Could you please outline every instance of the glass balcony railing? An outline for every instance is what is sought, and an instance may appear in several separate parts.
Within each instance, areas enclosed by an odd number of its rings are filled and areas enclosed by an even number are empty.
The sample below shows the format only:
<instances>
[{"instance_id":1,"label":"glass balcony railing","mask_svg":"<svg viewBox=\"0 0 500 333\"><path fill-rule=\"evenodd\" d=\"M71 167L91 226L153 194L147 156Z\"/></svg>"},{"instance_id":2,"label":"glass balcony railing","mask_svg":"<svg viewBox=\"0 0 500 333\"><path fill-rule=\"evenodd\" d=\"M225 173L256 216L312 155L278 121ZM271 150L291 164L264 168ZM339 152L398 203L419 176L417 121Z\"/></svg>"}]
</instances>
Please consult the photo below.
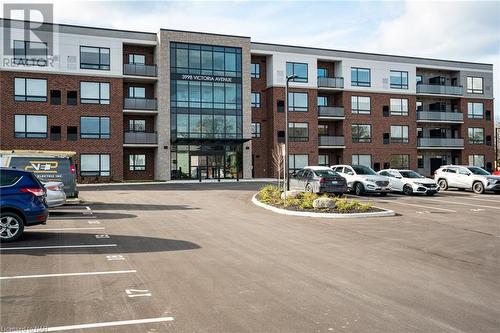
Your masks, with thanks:
<instances>
[{"instance_id":1,"label":"glass balcony railing","mask_svg":"<svg viewBox=\"0 0 500 333\"><path fill-rule=\"evenodd\" d=\"M417 84L416 89L416 93L427 94L450 95L463 95L463 86L439 85L421 84Z\"/></svg>"},{"instance_id":2,"label":"glass balcony railing","mask_svg":"<svg viewBox=\"0 0 500 333\"><path fill-rule=\"evenodd\" d=\"M336 88L343 89L344 87L344 78L342 77L318 77L318 87L332 88Z\"/></svg>"},{"instance_id":3,"label":"glass balcony railing","mask_svg":"<svg viewBox=\"0 0 500 333\"><path fill-rule=\"evenodd\" d=\"M124 143L127 144L157 144L157 133L155 132L125 132L124 135Z\"/></svg>"},{"instance_id":4,"label":"glass balcony railing","mask_svg":"<svg viewBox=\"0 0 500 333\"><path fill-rule=\"evenodd\" d=\"M428 111L418 111L417 114L417 120L425 121L429 121L458 122L463 122L464 117L462 112L450 112Z\"/></svg>"},{"instance_id":5,"label":"glass balcony railing","mask_svg":"<svg viewBox=\"0 0 500 333\"><path fill-rule=\"evenodd\" d=\"M418 148L441 148L439 147L445 148L443 147L452 148L463 148L464 146L464 139L460 138L418 138L417 140L417 144Z\"/></svg>"},{"instance_id":6,"label":"glass balcony railing","mask_svg":"<svg viewBox=\"0 0 500 333\"><path fill-rule=\"evenodd\" d=\"M122 108L129 110L157 110L157 100L154 98L133 98L127 97L125 98L124 99L124 107Z\"/></svg>"},{"instance_id":7,"label":"glass balcony railing","mask_svg":"<svg viewBox=\"0 0 500 333\"><path fill-rule=\"evenodd\" d=\"M321 117L333 118L334 117L341 118L345 117L344 108L345 107L333 106L318 106L318 116Z\"/></svg>"},{"instance_id":8,"label":"glass balcony railing","mask_svg":"<svg viewBox=\"0 0 500 333\"><path fill-rule=\"evenodd\" d=\"M328 146L332 147L339 146L345 146L345 141L343 136L319 136L318 139L318 145L321 146Z\"/></svg>"},{"instance_id":9,"label":"glass balcony railing","mask_svg":"<svg viewBox=\"0 0 500 333\"><path fill-rule=\"evenodd\" d=\"M156 65L136 64L124 64L123 67L123 74L126 75L137 76L141 76L156 77L157 75L157 67Z\"/></svg>"}]
</instances>

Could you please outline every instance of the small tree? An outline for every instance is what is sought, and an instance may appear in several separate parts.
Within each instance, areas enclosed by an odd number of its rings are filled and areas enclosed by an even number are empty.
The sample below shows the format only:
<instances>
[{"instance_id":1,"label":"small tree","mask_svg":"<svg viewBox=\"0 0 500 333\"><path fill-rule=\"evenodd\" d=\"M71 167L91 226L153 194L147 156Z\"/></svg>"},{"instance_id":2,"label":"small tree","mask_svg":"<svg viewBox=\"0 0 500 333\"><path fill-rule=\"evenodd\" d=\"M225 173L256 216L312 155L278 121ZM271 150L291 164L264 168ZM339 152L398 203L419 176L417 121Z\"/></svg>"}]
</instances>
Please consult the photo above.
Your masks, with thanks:
<instances>
[{"instance_id":1,"label":"small tree","mask_svg":"<svg viewBox=\"0 0 500 333\"><path fill-rule=\"evenodd\" d=\"M282 185L281 179L282 171L282 170L284 166L284 158L282 146L281 144L277 144L273 150L272 153L273 164L275 172L277 178L278 187L281 191Z\"/></svg>"}]
</instances>

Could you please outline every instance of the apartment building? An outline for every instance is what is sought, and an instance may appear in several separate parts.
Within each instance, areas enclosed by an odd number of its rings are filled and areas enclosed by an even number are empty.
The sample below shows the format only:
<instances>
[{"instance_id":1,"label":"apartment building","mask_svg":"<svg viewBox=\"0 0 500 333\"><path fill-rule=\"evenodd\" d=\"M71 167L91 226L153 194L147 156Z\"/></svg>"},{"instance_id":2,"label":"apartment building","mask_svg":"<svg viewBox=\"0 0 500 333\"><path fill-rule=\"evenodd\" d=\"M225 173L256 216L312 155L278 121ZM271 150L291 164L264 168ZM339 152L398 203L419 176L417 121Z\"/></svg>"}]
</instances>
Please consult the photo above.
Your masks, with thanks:
<instances>
[{"instance_id":1,"label":"apartment building","mask_svg":"<svg viewBox=\"0 0 500 333\"><path fill-rule=\"evenodd\" d=\"M27 40L27 28L22 21L2 20L2 34L9 42L1 44L0 86L1 150L17 149L75 151L79 182L100 182L129 180L272 177L275 173L272 158L273 151L285 140L285 78L293 74L298 76L290 83L288 96L290 151L290 165L293 170L309 164L357 163L369 165L377 169L388 167L408 167L429 174L443 163L472 164L491 169L494 161L493 140L493 65L255 43L248 37L168 30L152 33L44 23L37 33L38 40Z\"/></svg>"}]
</instances>

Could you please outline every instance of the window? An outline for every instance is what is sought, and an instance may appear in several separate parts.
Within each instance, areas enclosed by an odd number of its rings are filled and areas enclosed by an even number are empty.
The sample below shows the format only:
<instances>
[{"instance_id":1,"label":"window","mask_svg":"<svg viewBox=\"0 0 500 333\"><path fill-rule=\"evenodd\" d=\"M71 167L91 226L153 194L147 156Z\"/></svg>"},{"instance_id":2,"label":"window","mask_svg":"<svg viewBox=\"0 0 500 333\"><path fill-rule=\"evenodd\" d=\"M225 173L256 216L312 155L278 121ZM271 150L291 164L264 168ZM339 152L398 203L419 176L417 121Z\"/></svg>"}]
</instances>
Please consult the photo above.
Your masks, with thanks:
<instances>
[{"instance_id":1,"label":"window","mask_svg":"<svg viewBox=\"0 0 500 333\"><path fill-rule=\"evenodd\" d=\"M356 86L369 87L371 84L371 70L366 68L360 68L352 67L351 70L351 84L352 86Z\"/></svg>"},{"instance_id":2,"label":"window","mask_svg":"<svg viewBox=\"0 0 500 333\"><path fill-rule=\"evenodd\" d=\"M317 71L317 77L328 77L328 70L325 68L318 68Z\"/></svg>"},{"instance_id":3,"label":"window","mask_svg":"<svg viewBox=\"0 0 500 333\"><path fill-rule=\"evenodd\" d=\"M142 171L146 170L146 155L144 154L130 154L129 157L129 170L132 171Z\"/></svg>"},{"instance_id":4,"label":"window","mask_svg":"<svg viewBox=\"0 0 500 333\"><path fill-rule=\"evenodd\" d=\"M293 142L293 141L300 142L307 142L308 140L308 123L304 123L293 122L289 123L289 140Z\"/></svg>"},{"instance_id":5,"label":"window","mask_svg":"<svg viewBox=\"0 0 500 333\"><path fill-rule=\"evenodd\" d=\"M409 169L409 155L398 154L396 155L391 155L390 163L390 167L396 169Z\"/></svg>"},{"instance_id":6,"label":"window","mask_svg":"<svg viewBox=\"0 0 500 333\"><path fill-rule=\"evenodd\" d=\"M400 116L408 116L408 99L397 99L391 98L390 101L390 113L391 115Z\"/></svg>"},{"instance_id":7,"label":"window","mask_svg":"<svg viewBox=\"0 0 500 333\"><path fill-rule=\"evenodd\" d=\"M143 120L137 119L130 119L129 122L129 131L132 132L145 132L146 128L146 121L142 119Z\"/></svg>"},{"instance_id":8,"label":"window","mask_svg":"<svg viewBox=\"0 0 500 333\"><path fill-rule=\"evenodd\" d=\"M260 64L256 63L251 63L251 78L255 78L256 79L260 78Z\"/></svg>"},{"instance_id":9,"label":"window","mask_svg":"<svg viewBox=\"0 0 500 333\"><path fill-rule=\"evenodd\" d=\"M288 95L288 110L292 112L307 112L308 110L308 93L294 92L289 92Z\"/></svg>"},{"instance_id":10,"label":"window","mask_svg":"<svg viewBox=\"0 0 500 333\"><path fill-rule=\"evenodd\" d=\"M322 124L318 124L318 136L324 136L328 135L328 125Z\"/></svg>"},{"instance_id":11,"label":"window","mask_svg":"<svg viewBox=\"0 0 500 333\"><path fill-rule=\"evenodd\" d=\"M27 115L15 115L15 138L47 138L47 116Z\"/></svg>"},{"instance_id":12,"label":"window","mask_svg":"<svg viewBox=\"0 0 500 333\"><path fill-rule=\"evenodd\" d=\"M423 82L423 76L421 75L416 75L416 84L419 85L417 84L422 84Z\"/></svg>"},{"instance_id":13,"label":"window","mask_svg":"<svg viewBox=\"0 0 500 333\"><path fill-rule=\"evenodd\" d=\"M469 155L469 165L477 167L484 168L485 166L485 156L483 155Z\"/></svg>"},{"instance_id":14,"label":"window","mask_svg":"<svg viewBox=\"0 0 500 333\"><path fill-rule=\"evenodd\" d=\"M80 68L83 69L106 70L110 70L110 48L94 47L80 46Z\"/></svg>"},{"instance_id":15,"label":"window","mask_svg":"<svg viewBox=\"0 0 500 333\"><path fill-rule=\"evenodd\" d=\"M260 93L256 92L252 92L251 95L251 107L254 108L259 108L261 106L260 99Z\"/></svg>"},{"instance_id":16,"label":"window","mask_svg":"<svg viewBox=\"0 0 500 333\"><path fill-rule=\"evenodd\" d=\"M260 138L261 136L261 123L256 122L251 124L251 132L252 138Z\"/></svg>"},{"instance_id":17,"label":"window","mask_svg":"<svg viewBox=\"0 0 500 333\"><path fill-rule=\"evenodd\" d=\"M128 90L129 98L139 98L143 99L146 98L146 88L144 87L130 86Z\"/></svg>"},{"instance_id":18,"label":"window","mask_svg":"<svg viewBox=\"0 0 500 333\"><path fill-rule=\"evenodd\" d=\"M110 117L81 117L80 122L80 138L85 139L110 139Z\"/></svg>"},{"instance_id":19,"label":"window","mask_svg":"<svg viewBox=\"0 0 500 333\"><path fill-rule=\"evenodd\" d=\"M371 125L359 124L354 124L351 126L352 134L352 142L355 143L367 143L371 142Z\"/></svg>"},{"instance_id":20,"label":"window","mask_svg":"<svg viewBox=\"0 0 500 333\"><path fill-rule=\"evenodd\" d=\"M367 154L353 154L352 157L352 165L363 165L371 168L372 166L371 155Z\"/></svg>"},{"instance_id":21,"label":"window","mask_svg":"<svg viewBox=\"0 0 500 333\"><path fill-rule=\"evenodd\" d=\"M321 166L325 166L329 167L329 155L325 154L322 154L318 155L318 165Z\"/></svg>"},{"instance_id":22,"label":"window","mask_svg":"<svg viewBox=\"0 0 500 333\"><path fill-rule=\"evenodd\" d=\"M68 126L67 129L67 141L76 141L77 139L78 131L76 126Z\"/></svg>"},{"instance_id":23,"label":"window","mask_svg":"<svg viewBox=\"0 0 500 333\"><path fill-rule=\"evenodd\" d=\"M22 65L26 65L47 66L48 48L47 43L43 42L36 42L26 41L14 40L14 56L13 60L14 64Z\"/></svg>"},{"instance_id":24,"label":"window","mask_svg":"<svg viewBox=\"0 0 500 333\"><path fill-rule=\"evenodd\" d=\"M409 142L408 133L409 127L407 126L403 126L397 125L395 126L391 126L390 129L390 139L391 143L407 143Z\"/></svg>"},{"instance_id":25,"label":"window","mask_svg":"<svg viewBox=\"0 0 500 333\"><path fill-rule=\"evenodd\" d=\"M421 101L416 101L416 111L423 111L423 102Z\"/></svg>"},{"instance_id":26,"label":"window","mask_svg":"<svg viewBox=\"0 0 500 333\"><path fill-rule=\"evenodd\" d=\"M317 96L317 105L320 106L327 106L328 104L328 100L326 96Z\"/></svg>"},{"instance_id":27,"label":"window","mask_svg":"<svg viewBox=\"0 0 500 333\"><path fill-rule=\"evenodd\" d=\"M61 91L59 90L51 90L50 93L50 103L53 105L60 105L61 103Z\"/></svg>"},{"instance_id":28,"label":"window","mask_svg":"<svg viewBox=\"0 0 500 333\"><path fill-rule=\"evenodd\" d=\"M391 70L390 73L390 88L397 89L408 89L408 72L404 71L395 71Z\"/></svg>"},{"instance_id":29,"label":"window","mask_svg":"<svg viewBox=\"0 0 500 333\"><path fill-rule=\"evenodd\" d=\"M110 154L82 154L80 158L80 176L110 176Z\"/></svg>"},{"instance_id":30,"label":"window","mask_svg":"<svg viewBox=\"0 0 500 333\"><path fill-rule=\"evenodd\" d=\"M90 82L80 82L80 104L110 104L110 83Z\"/></svg>"},{"instance_id":31,"label":"window","mask_svg":"<svg viewBox=\"0 0 500 333\"><path fill-rule=\"evenodd\" d=\"M130 64L134 64L145 65L145 61L146 59L145 55L141 54L129 54L128 57L128 63Z\"/></svg>"},{"instance_id":32,"label":"window","mask_svg":"<svg viewBox=\"0 0 500 333\"><path fill-rule=\"evenodd\" d=\"M61 126L51 126L50 129L50 139L53 141L60 141L61 139Z\"/></svg>"},{"instance_id":33,"label":"window","mask_svg":"<svg viewBox=\"0 0 500 333\"><path fill-rule=\"evenodd\" d=\"M481 77L467 77L467 91L468 93L477 94L482 94L484 93L483 86L483 78Z\"/></svg>"},{"instance_id":34,"label":"window","mask_svg":"<svg viewBox=\"0 0 500 333\"><path fill-rule=\"evenodd\" d=\"M290 81L294 82L308 82L308 64L304 63L287 62L286 65L286 73L287 77L292 76L290 75L295 75L298 76Z\"/></svg>"},{"instance_id":35,"label":"window","mask_svg":"<svg viewBox=\"0 0 500 333\"><path fill-rule=\"evenodd\" d=\"M469 142L471 144L484 144L484 128L468 128L468 132Z\"/></svg>"},{"instance_id":36,"label":"window","mask_svg":"<svg viewBox=\"0 0 500 333\"><path fill-rule=\"evenodd\" d=\"M371 112L371 102L370 97L358 96L351 96L351 112L354 114L370 114Z\"/></svg>"},{"instance_id":37,"label":"window","mask_svg":"<svg viewBox=\"0 0 500 333\"><path fill-rule=\"evenodd\" d=\"M77 91L68 91L67 94L67 105L77 105Z\"/></svg>"},{"instance_id":38,"label":"window","mask_svg":"<svg viewBox=\"0 0 500 333\"><path fill-rule=\"evenodd\" d=\"M484 103L468 102L468 118L473 119L483 119L484 115Z\"/></svg>"},{"instance_id":39,"label":"window","mask_svg":"<svg viewBox=\"0 0 500 333\"><path fill-rule=\"evenodd\" d=\"M424 167L424 160L423 155L418 155L417 158L417 168L423 169Z\"/></svg>"},{"instance_id":40,"label":"window","mask_svg":"<svg viewBox=\"0 0 500 333\"><path fill-rule=\"evenodd\" d=\"M294 171L299 170L303 168L309 164L308 161L308 155L306 154L292 154L290 155L289 156L289 167L290 171Z\"/></svg>"},{"instance_id":41,"label":"window","mask_svg":"<svg viewBox=\"0 0 500 333\"><path fill-rule=\"evenodd\" d=\"M15 101L43 102L47 102L47 79L17 78L14 78L14 89Z\"/></svg>"}]
</instances>

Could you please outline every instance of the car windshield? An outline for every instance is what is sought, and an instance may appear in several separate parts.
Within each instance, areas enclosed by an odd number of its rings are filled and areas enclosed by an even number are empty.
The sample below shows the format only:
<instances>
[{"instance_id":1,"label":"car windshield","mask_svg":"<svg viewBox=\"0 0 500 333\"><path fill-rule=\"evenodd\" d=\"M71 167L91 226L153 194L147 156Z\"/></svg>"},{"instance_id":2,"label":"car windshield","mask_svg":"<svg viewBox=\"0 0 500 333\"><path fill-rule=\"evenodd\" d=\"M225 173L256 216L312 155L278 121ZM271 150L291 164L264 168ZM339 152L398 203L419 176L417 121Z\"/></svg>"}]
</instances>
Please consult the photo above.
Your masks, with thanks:
<instances>
[{"instance_id":1,"label":"car windshield","mask_svg":"<svg viewBox=\"0 0 500 333\"><path fill-rule=\"evenodd\" d=\"M424 177L416 172L409 170L407 171L399 171L402 176L402 177L407 178L424 178Z\"/></svg>"},{"instance_id":2,"label":"car windshield","mask_svg":"<svg viewBox=\"0 0 500 333\"><path fill-rule=\"evenodd\" d=\"M473 174L480 175L490 175L490 173L483 169L478 167L470 167L466 168L469 169Z\"/></svg>"},{"instance_id":3,"label":"car windshield","mask_svg":"<svg viewBox=\"0 0 500 333\"><path fill-rule=\"evenodd\" d=\"M339 176L338 173L335 172L331 170L326 170L326 169L324 170L314 170L315 173L319 176L323 178L333 178Z\"/></svg>"},{"instance_id":4,"label":"car windshield","mask_svg":"<svg viewBox=\"0 0 500 333\"><path fill-rule=\"evenodd\" d=\"M371 168L361 165L354 165L356 166L352 166L352 167L356 173L356 174L361 175L377 175L375 171L374 172Z\"/></svg>"}]
</instances>

